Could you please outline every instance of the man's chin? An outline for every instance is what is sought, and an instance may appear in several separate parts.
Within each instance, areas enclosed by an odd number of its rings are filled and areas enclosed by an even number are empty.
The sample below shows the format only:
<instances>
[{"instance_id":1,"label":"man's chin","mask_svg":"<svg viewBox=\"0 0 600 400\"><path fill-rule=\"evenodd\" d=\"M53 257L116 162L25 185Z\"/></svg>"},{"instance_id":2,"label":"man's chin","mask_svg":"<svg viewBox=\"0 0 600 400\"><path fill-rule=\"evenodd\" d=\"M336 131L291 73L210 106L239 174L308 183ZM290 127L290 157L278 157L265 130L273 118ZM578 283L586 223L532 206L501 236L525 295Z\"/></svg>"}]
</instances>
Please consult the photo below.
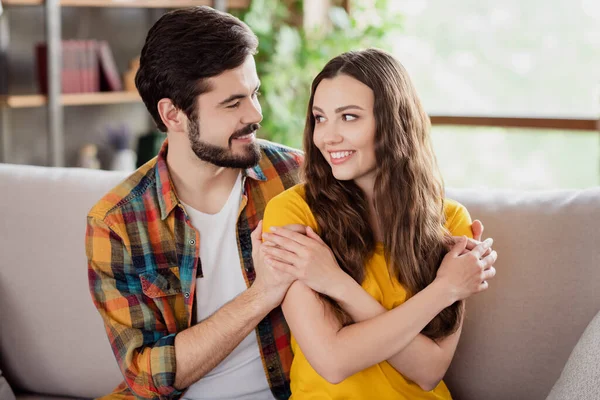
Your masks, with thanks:
<instances>
[{"instance_id":1,"label":"man's chin","mask_svg":"<svg viewBox=\"0 0 600 400\"><path fill-rule=\"evenodd\" d=\"M238 151L232 150L229 157L221 159L216 160L207 160L220 167L233 168L245 169L255 167L259 162L261 158L260 150L258 146L254 146L251 143L246 149Z\"/></svg>"}]
</instances>

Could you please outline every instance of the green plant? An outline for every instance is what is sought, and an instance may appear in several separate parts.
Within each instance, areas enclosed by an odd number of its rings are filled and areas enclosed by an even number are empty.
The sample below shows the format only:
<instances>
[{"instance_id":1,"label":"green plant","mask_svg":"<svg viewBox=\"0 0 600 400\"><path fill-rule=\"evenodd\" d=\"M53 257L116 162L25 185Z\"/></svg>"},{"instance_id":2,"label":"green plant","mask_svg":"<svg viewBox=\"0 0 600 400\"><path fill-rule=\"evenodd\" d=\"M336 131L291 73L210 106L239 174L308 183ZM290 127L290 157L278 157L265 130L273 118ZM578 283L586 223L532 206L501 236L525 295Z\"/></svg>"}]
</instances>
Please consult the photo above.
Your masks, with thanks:
<instances>
[{"instance_id":1,"label":"green plant","mask_svg":"<svg viewBox=\"0 0 600 400\"><path fill-rule=\"evenodd\" d=\"M390 48L388 44L391 34L397 31L400 23L398 16L389 14L387 4L388 0L353 0L350 15L341 7L332 7L328 15L329 24L307 32L302 26L302 10L304 5L302 0L281 1L277 0L253 0L249 9L238 16L257 34L259 41L259 52L256 58L258 74L261 80L261 102L264 118L262 124L261 135L267 139L297 148L301 147L304 126L311 82L316 75L330 59L346 51L369 47Z\"/></svg>"}]
</instances>

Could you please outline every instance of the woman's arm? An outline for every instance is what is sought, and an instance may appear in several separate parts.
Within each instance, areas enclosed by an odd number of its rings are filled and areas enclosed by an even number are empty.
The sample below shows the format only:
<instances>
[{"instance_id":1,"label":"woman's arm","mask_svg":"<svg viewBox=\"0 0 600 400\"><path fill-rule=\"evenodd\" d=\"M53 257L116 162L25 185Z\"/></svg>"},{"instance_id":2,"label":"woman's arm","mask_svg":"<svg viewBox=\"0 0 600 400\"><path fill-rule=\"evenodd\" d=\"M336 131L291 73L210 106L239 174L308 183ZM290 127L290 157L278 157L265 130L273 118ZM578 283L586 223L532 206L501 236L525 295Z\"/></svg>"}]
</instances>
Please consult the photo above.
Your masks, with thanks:
<instances>
[{"instance_id":1,"label":"woman's arm","mask_svg":"<svg viewBox=\"0 0 600 400\"><path fill-rule=\"evenodd\" d=\"M432 284L400 306L392 310L365 321L342 327L328 304L324 303L313 290L300 281L296 281L289 289L282 305L285 317L301 349L313 368L324 378L332 383L338 383L350 376L373 365L388 359L405 348L436 315L456 300L449 287L439 282Z\"/></svg>"},{"instance_id":2,"label":"woman's arm","mask_svg":"<svg viewBox=\"0 0 600 400\"><path fill-rule=\"evenodd\" d=\"M385 308L374 299L357 283L340 269L326 244L309 228L306 232L307 237L287 230L275 229L276 235L266 233L265 237L275 245L267 253L276 259L287 263L278 266L294 273L298 278L317 292L326 294L338 302L343 309L357 322L365 321L386 312ZM400 353L392 355L388 360L393 367L425 390L430 390L436 387L445 374L453 357L460 335L462 320L457 332L440 341L436 342L419 333ZM492 267L496 257L495 252L488 257L485 257L485 277L493 277L495 271ZM453 229L457 233L470 233L470 225L465 225L469 232L464 229ZM490 252L489 245L481 249L481 258ZM303 254L305 262L299 262L297 254ZM306 253L312 253L312 257Z\"/></svg>"},{"instance_id":3,"label":"woman's arm","mask_svg":"<svg viewBox=\"0 0 600 400\"><path fill-rule=\"evenodd\" d=\"M380 314L375 317L343 328L327 304L321 301L313 290L302 282L295 282L289 290L283 303L283 308L286 319L292 331L309 362L321 376L333 383L339 382L353 374L378 363L387 360L407 347L426 325L441 311L455 302L487 288L482 282L487 276L482 269L482 264L479 259L488 247L487 243L481 244L467 254L460 255L465 248L466 239L456 244L446 256L433 283L401 305L392 310ZM288 254L287 259L291 261L292 265L272 259L271 263L274 267L286 270L293 274L299 271L297 258ZM319 265L323 260L324 254L311 253L306 262Z\"/></svg>"},{"instance_id":4,"label":"woman's arm","mask_svg":"<svg viewBox=\"0 0 600 400\"><path fill-rule=\"evenodd\" d=\"M462 330L462 318L455 333L441 340L435 341L422 334L418 334L404 349L387 360L394 368L404 376L417 384L425 391L433 390L444 377L454 356ZM337 290L329 294L351 317L354 321L359 322L369 319L388 311L352 279L345 279L343 285L334 286ZM449 220L448 227L452 235L466 235L473 238L477 242L481 241L484 228L482 223L476 219L472 224L470 217L465 207L457 207L455 212ZM490 248L483 256L487 256L491 252Z\"/></svg>"},{"instance_id":5,"label":"woman's arm","mask_svg":"<svg viewBox=\"0 0 600 400\"><path fill-rule=\"evenodd\" d=\"M371 348L372 343L378 342L379 337L375 336L376 340L365 341L359 337L361 344L365 345L367 353L371 356L375 356L376 362L369 357L365 358L366 364L356 366L344 361L340 362L348 352L344 344L356 347L353 343L333 341L328 340L331 335L348 340L348 332L352 333L360 324L342 329L341 325L327 305L304 283L297 282L291 287L283 304L284 311L289 324L304 352L311 354L309 360L318 372L331 380L343 379L348 371L344 368L351 367L349 371L353 373L372 365L390 358L399 352L387 352L383 358L376 357ZM282 263L272 260L275 265L291 273L298 273L298 278L309 278L316 275L324 286L320 288L317 281L310 282L309 286L314 290L327 294L327 290L334 291L344 286L338 284L345 277L351 279L340 269L331 253L330 249L325 246L320 254L316 255L318 262L308 260L308 264L312 265L314 274L303 272L290 261L290 256L296 256L285 249L300 251L306 250L296 242L300 239L308 240L307 236L296 233L296 241L292 241L295 246L282 246L285 248L271 248L275 252L284 251L282 261L287 260ZM271 200L267 207L264 216L265 239L269 241L268 237L272 236L272 240L281 240L275 235L269 235L271 227L284 226L291 224L298 224L310 227L304 232L309 236L315 236L320 240L313 230L317 227L314 218L301 197L291 190ZM412 326L412 330L407 335L406 331L397 332L397 329L391 331L393 340L399 340L393 344L398 348L403 348L415 338L422 329L439 311L437 311L417 328L409 320L405 320L404 311L399 318L404 322L395 325L404 326ZM365 298L367 308L364 320L383 314L385 310L352 279L353 284L357 285L360 290L358 298ZM320 355L335 354L321 349L330 345L342 346L342 357L326 357L321 360ZM410 379L414 379L417 383L425 386L429 379L421 379L406 368L402 372ZM324 330L323 335L314 335L314 340L310 332ZM358 320L363 320L351 310L346 310ZM391 317L385 314L380 317L385 321ZM315 329L308 329L309 324L316 324ZM303 330L307 331L308 337L304 340ZM312 344L316 345L316 351L311 352ZM364 321L370 325L374 323L378 326L375 321ZM422 352L423 348L419 347L414 352ZM356 359L356 354L352 351L351 358ZM396 339L393 335L399 335L400 339ZM325 262L333 260L333 264ZM403 341L402 337L409 338ZM357 307L359 313L361 307ZM284 233L283 229L278 232ZM386 332L385 328L380 330ZM379 328L374 330L378 332Z\"/></svg>"},{"instance_id":6,"label":"woman's arm","mask_svg":"<svg viewBox=\"0 0 600 400\"><path fill-rule=\"evenodd\" d=\"M456 350L462 327L462 320L459 327L455 333L437 342L419 333L403 350L387 359L390 364L404 376L417 384L425 391L433 390L443 378L450 364ZM344 285L340 285L338 294L332 293L331 297L348 313L355 322L361 322L373 318L386 312L385 308L352 279L349 276Z\"/></svg>"}]
</instances>

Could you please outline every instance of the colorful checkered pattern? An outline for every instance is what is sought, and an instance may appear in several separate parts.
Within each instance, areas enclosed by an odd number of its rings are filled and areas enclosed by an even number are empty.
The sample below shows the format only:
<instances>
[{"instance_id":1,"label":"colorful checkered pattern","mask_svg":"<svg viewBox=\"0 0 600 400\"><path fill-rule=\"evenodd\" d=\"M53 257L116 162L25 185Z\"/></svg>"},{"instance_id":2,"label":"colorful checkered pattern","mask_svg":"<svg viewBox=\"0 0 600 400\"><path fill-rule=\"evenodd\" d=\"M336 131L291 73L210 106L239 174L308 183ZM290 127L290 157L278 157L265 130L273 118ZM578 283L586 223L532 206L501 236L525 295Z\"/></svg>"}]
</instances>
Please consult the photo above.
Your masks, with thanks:
<instances>
[{"instance_id":1,"label":"colorful checkered pattern","mask_svg":"<svg viewBox=\"0 0 600 400\"><path fill-rule=\"evenodd\" d=\"M196 279L199 273L199 233L194 229L176 195L166 163L168 145L166 140L158 156L143 166L101 199L87 215L86 250L88 261L89 286L95 304L103 319L111 346L125 381L111 394L110 398L133 399L137 396L143 398L178 399L182 393L173 387L176 367L174 346L175 334L191 326L195 295ZM238 237L241 261L246 282L251 285L255 277L251 252L251 233L262 218L266 204L270 199L298 182L302 155L299 151L264 141L259 141L263 158L256 167L243 171L243 187L242 208L238 222ZM269 383L275 398L286 399L290 396L289 373L292 359L289 331L280 308L275 308L257 327L257 334Z\"/></svg>"}]
</instances>

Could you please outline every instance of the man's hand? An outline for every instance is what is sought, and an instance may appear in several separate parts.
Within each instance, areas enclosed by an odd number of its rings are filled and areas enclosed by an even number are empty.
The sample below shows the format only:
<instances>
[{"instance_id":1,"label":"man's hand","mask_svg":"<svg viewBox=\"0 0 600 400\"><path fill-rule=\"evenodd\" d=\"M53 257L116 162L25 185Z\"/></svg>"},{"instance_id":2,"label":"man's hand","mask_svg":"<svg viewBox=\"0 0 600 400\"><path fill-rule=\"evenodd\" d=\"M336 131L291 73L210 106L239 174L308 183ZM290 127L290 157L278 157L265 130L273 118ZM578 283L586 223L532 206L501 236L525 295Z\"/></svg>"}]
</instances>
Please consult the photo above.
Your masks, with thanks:
<instances>
[{"instance_id":1,"label":"man's hand","mask_svg":"<svg viewBox=\"0 0 600 400\"><path fill-rule=\"evenodd\" d=\"M262 221L260 221L257 227L253 232L251 236L252 242L252 253L254 266L256 273L256 278L252 286L260 294L266 296L267 300L275 307L282 302L289 287L296 279L293 275L282 270L278 270L265 262L265 245L262 241Z\"/></svg>"},{"instance_id":2,"label":"man's hand","mask_svg":"<svg viewBox=\"0 0 600 400\"><path fill-rule=\"evenodd\" d=\"M471 226L471 228L473 235L473 239L467 237L467 242L466 247L461 254L462 255L469 252L479 245L482 241L482 237L484 229L483 223L479 220L474 220ZM449 243L448 250L451 250L454 245L461 240L463 240L463 236L453 236L451 242ZM493 249L489 248L482 256L483 257L490 255Z\"/></svg>"},{"instance_id":3,"label":"man's hand","mask_svg":"<svg viewBox=\"0 0 600 400\"><path fill-rule=\"evenodd\" d=\"M484 226L480 220L474 220L471 226L472 231L474 239L475 240L481 242L482 240L482 235L484 230Z\"/></svg>"}]
</instances>

